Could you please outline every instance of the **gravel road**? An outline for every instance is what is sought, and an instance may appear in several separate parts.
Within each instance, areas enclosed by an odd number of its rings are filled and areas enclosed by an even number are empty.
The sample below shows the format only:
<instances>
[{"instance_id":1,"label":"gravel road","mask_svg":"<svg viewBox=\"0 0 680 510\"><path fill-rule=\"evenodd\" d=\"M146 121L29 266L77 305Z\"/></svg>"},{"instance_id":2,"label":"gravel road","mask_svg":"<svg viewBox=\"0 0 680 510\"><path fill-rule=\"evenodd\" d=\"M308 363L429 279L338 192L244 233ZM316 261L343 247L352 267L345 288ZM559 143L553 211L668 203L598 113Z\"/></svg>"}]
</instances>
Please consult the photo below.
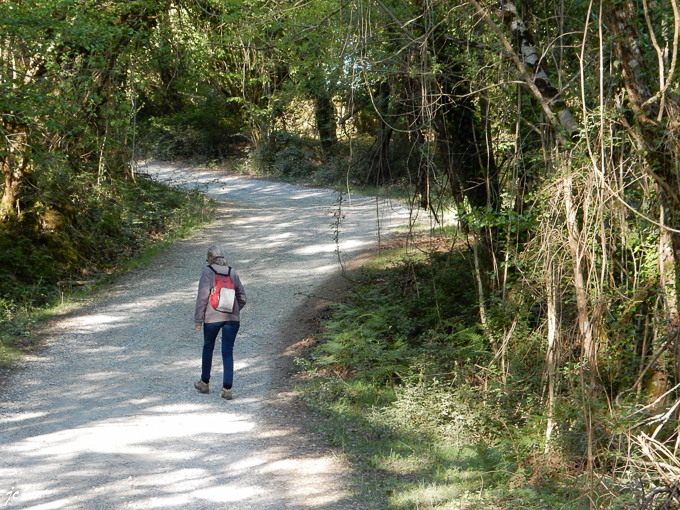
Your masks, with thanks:
<instances>
[{"instance_id":1,"label":"gravel road","mask_svg":"<svg viewBox=\"0 0 680 510\"><path fill-rule=\"evenodd\" d=\"M284 398L289 391L277 374L277 359L284 347L284 328L296 327L290 316L309 294L340 272L333 227L338 195L330 191L235 177L215 172L154 163L143 169L161 179L205 187L220 203L214 222L192 238L177 243L146 267L127 275L79 311L56 320L48 332L46 348L26 359L10 377L0 395L0 507L33 509L303 509L332 510L365 508L348 491L348 467L300 424L305 416ZM193 309L198 280L208 247L216 241L225 247L229 264L237 268L249 296L235 348L234 401L221 400L217 383L206 396L192 387L199 375L202 334L193 329ZM382 235L407 221L408 211L371 198L355 197L342 207L340 253L349 261L376 243L379 222ZM215 356L214 381L221 381L221 357Z\"/></svg>"}]
</instances>

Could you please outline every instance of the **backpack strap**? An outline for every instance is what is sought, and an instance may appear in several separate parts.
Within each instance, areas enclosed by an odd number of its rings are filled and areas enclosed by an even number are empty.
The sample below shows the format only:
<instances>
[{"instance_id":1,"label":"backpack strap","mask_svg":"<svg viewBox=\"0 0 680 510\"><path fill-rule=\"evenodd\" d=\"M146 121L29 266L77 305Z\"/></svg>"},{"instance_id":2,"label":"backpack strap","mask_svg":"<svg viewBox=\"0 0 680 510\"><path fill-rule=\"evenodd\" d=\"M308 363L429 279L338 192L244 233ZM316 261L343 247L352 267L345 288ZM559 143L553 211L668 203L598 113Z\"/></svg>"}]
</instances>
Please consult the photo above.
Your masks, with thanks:
<instances>
[{"instance_id":1,"label":"backpack strap","mask_svg":"<svg viewBox=\"0 0 680 510\"><path fill-rule=\"evenodd\" d=\"M231 269L232 269L229 265L227 274L222 273L218 272L210 265L206 266L213 271L213 273L217 274L217 275L230 277Z\"/></svg>"}]
</instances>

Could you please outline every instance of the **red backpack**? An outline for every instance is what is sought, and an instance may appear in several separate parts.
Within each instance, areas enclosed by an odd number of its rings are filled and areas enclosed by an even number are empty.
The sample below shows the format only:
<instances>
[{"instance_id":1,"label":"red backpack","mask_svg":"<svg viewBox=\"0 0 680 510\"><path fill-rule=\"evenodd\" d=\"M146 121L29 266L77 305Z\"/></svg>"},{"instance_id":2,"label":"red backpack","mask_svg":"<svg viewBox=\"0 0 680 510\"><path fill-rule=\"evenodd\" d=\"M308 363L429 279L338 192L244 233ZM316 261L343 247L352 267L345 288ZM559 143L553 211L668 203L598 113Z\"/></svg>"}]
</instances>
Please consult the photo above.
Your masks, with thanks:
<instances>
[{"instance_id":1,"label":"red backpack","mask_svg":"<svg viewBox=\"0 0 680 510\"><path fill-rule=\"evenodd\" d=\"M208 266L215 274L215 282L213 291L210 296L210 301L213 308L218 311L225 313L231 313L234 311L235 303L235 289L234 284L230 276L231 270L229 266L227 274L219 273L213 267Z\"/></svg>"}]
</instances>

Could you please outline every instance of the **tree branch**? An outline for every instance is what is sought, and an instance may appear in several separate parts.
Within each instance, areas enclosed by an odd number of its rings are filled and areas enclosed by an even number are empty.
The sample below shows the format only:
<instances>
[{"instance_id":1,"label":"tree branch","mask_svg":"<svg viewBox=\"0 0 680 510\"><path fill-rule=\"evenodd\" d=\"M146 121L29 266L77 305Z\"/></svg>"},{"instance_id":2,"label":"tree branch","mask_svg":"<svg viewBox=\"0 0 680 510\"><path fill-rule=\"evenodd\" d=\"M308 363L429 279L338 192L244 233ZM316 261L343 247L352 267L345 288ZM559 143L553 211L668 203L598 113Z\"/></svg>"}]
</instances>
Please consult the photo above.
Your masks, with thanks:
<instances>
[{"instance_id":1,"label":"tree branch","mask_svg":"<svg viewBox=\"0 0 680 510\"><path fill-rule=\"evenodd\" d=\"M517 14L516 8L512 2L506 2L503 7L503 18L505 22L511 24L513 32L521 40L523 60L520 58L501 30L476 0L469 0L491 29L496 33L505 49L513 60L526 84L540 105L547 117L556 128L558 124L565 129L571 139L575 138L580 132L579 125L566 105L563 99L559 98L557 90L552 83L540 64L540 59L535 49L531 44L528 30ZM567 141L558 130L558 139L565 145ZM533 78L529 75L527 68L531 69L536 73Z\"/></svg>"},{"instance_id":2,"label":"tree branch","mask_svg":"<svg viewBox=\"0 0 680 510\"><path fill-rule=\"evenodd\" d=\"M367 98L355 104L354 104L351 110L338 120L338 125L343 126L347 121L371 102L370 99Z\"/></svg>"}]
</instances>

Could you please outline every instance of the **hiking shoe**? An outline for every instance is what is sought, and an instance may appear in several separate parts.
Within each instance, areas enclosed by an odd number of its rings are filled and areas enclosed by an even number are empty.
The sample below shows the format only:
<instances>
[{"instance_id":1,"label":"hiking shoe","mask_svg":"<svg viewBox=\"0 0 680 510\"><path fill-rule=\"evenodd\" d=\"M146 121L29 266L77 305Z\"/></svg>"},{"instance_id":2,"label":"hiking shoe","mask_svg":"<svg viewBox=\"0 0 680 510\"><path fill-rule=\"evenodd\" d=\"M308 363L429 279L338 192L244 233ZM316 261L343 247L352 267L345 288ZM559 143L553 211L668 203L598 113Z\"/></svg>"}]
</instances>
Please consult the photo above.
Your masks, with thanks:
<instances>
[{"instance_id":1,"label":"hiking shoe","mask_svg":"<svg viewBox=\"0 0 680 510\"><path fill-rule=\"evenodd\" d=\"M194 383L194 387L201 393L205 394L209 393L209 384L204 382L200 379Z\"/></svg>"},{"instance_id":2,"label":"hiking shoe","mask_svg":"<svg viewBox=\"0 0 680 510\"><path fill-rule=\"evenodd\" d=\"M221 397L227 400L231 400L232 398L232 390L230 389L223 388L222 390Z\"/></svg>"}]
</instances>

